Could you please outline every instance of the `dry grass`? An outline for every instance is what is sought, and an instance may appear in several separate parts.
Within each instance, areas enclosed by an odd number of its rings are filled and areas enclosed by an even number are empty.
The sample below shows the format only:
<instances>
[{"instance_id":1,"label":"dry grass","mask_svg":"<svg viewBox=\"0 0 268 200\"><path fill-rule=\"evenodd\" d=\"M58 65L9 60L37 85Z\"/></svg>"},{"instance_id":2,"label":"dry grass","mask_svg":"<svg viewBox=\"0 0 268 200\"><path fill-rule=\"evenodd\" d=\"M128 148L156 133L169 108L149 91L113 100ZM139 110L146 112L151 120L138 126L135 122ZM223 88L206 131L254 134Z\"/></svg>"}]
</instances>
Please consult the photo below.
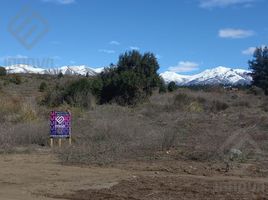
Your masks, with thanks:
<instances>
[{"instance_id":1,"label":"dry grass","mask_svg":"<svg viewBox=\"0 0 268 200\"><path fill-rule=\"evenodd\" d=\"M84 163L105 164L126 159L159 159L159 152L165 153L170 151L177 152L172 154L169 159L185 159L201 161L212 160L220 160L225 158L220 154L229 152L218 152L225 141L239 130L247 130L247 128L256 124L257 126L248 133L254 136L255 132L259 132L263 119L267 119L265 113L261 114L258 105L262 105L263 99L256 100L252 98L243 92L231 93L229 91L220 93L194 91L183 89L175 93L162 95L156 94L152 96L151 101L135 108L128 108L112 105L97 106L96 110L87 112L82 118L77 121L78 128L74 127L75 140L76 142L73 148L62 151L60 155L64 162L75 163ZM265 141L257 140L258 144L261 148L265 146ZM240 150L246 152L247 146L243 146ZM264 129L259 137L264 137ZM255 103L251 103L253 99Z\"/></svg>"},{"instance_id":2,"label":"dry grass","mask_svg":"<svg viewBox=\"0 0 268 200\"><path fill-rule=\"evenodd\" d=\"M8 153L17 152L18 149L19 151L19 147L26 147L30 148L33 146L46 146L48 143L48 127L47 129L48 124L46 123L42 123L38 122L34 123L32 122L30 123L25 123L13 124L11 127L10 124L1 124L0 131L0 153Z\"/></svg>"}]
</instances>

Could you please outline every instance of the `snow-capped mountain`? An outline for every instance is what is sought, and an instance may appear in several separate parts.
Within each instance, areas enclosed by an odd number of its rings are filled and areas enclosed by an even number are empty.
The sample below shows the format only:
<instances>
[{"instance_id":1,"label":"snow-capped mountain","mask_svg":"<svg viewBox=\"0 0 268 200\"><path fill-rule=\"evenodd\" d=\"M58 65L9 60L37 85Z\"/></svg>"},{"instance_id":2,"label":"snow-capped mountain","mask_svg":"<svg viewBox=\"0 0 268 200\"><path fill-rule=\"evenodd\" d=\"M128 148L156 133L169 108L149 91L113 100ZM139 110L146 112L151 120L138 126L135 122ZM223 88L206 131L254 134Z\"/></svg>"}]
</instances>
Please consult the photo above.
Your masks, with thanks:
<instances>
[{"instance_id":1,"label":"snow-capped mountain","mask_svg":"<svg viewBox=\"0 0 268 200\"><path fill-rule=\"evenodd\" d=\"M247 85L251 83L252 79L250 75L250 71L241 69L234 69L221 66L215 68L206 70L198 74L194 75L180 75L176 73L172 72L165 72L159 75L167 82L167 83L173 81L182 86L197 85L212 85L216 84L231 85Z\"/></svg>"},{"instance_id":2,"label":"snow-capped mountain","mask_svg":"<svg viewBox=\"0 0 268 200\"><path fill-rule=\"evenodd\" d=\"M88 75L93 76L97 74L97 71L96 73L95 69L88 67L84 65L80 65L82 66L63 66L59 68L49 69L45 70L45 74L49 74L56 75L60 73L67 75L83 75L90 74Z\"/></svg>"},{"instance_id":3,"label":"snow-capped mountain","mask_svg":"<svg viewBox=\"0 0 268 200\"><path fill-rule=\"evenodd\" d=\"M95 75L101 72L104 68L91 68L85 65L77 66L64 66L57 68L46 69L24 64L15 64L17 65L13 65L5 67L7 71L7 73L23 73L42 74L47 74L56 75L60 73L62 73L66 75L84 75L88 74L91 76Z\"/></svg>"},{"instance_id":4,"label":"snow-capped mountain","mask_svg":"<svg viewBox=\"0 0 268 200\"><path fill-rule=\"evenodd\" d=\"M164 80L167 83L172 82L172 81L176 83L178 85L183 85L189 81L191 77L192 76L182 75L178 74L174 72L166 71L168 72L161 73L160 75Z\"/></svg>"},{"instance_id":5,"label":"snow-capped mountain","mask_svg":"<svg viewBox=\"0 0 268 200\"><path fill-rule=\"evenodd\" d=\"M7 73L29 73L40 74L44 74L45 72L45 70L41 68L35 67L30 65L22 64L15 64L17 65L13 65L5 67L5 68L7 71Z\"/></svg>"},{"instance_id":6,"label":"snow-capped mountain","mask_svg":"<svg viewBox=\"0 0 268 200\"><path fill-rule=\"evenodd\" d=\"M164 79L166 83L173 81L178 85L184 86L195 85L211 85L215 84L232 85L247 85L251 83L252 79L250 75L250 71L241 69L234 69L221 66L215 68L206 70L198 74L194 75L181 75L174 72L167 71L159 75ZM48 69L41 68L23 64L16 64L18 65L13 65L5 67L8 73L24 73L45 74L58 75L60 72L66 75L81 75L85 76L87 74L93 76L97 74L102 72L104 68L92 68L85 65L75 66L63 66L58 68Z\"/></svg>"}]
</instances>

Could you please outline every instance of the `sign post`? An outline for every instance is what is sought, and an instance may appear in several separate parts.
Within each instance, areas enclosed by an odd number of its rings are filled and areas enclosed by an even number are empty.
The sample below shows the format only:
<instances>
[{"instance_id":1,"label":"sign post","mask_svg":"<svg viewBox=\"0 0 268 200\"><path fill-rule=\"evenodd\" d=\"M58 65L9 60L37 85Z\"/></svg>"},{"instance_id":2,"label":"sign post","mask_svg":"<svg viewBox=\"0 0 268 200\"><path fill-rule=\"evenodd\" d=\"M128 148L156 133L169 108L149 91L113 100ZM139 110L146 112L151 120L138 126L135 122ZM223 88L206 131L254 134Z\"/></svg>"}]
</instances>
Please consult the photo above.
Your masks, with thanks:
<instances>
[{"instance_id":1,"label":"sign post","mask_svg":"<svg viewBox=\"0 0 268 200\"><path fill-rule=\"evenodd\" d=\"M59 148L61 145L62 139L69 139L69 144L71 144L71 113L67 111L68 112L64 112L52 111L50 114L50 146L53 147L54 139L58 139Z\"/></svg>"}]
</instances>

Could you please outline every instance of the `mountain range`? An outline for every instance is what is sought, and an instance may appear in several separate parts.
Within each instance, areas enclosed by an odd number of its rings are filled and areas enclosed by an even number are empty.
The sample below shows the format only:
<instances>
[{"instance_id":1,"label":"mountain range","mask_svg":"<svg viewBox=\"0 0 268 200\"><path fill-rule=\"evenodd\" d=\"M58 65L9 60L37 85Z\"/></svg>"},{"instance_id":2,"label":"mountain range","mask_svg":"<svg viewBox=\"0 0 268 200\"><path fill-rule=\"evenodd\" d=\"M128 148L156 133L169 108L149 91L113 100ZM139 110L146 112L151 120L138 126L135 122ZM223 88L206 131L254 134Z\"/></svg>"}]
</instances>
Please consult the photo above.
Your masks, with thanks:
<instances>
[{"instance_id":1,"label":"mountain range","mask_svg":"<svg viewBox=\"0 0 268 200\"><path fill-rule=\"evenodd\" d=\"M172 72L168 71L160 74L161 77L168 83L172 81L173 81L178 85L182 86L199 85L220 85L218 84L227 85L248 85L252 83L251 71L240 69L234 69L226 67L220 66L212 69L208 69L200 73L193 75L181 75L174 72Z\"/></svg>"},{"instance_id":2,"label":"mountain range","mask_svg":"<svg viewBox=\"0 0 268 200\"><path fill-rule=\"evenodd\" d=\"M45 74L56 75L60 73L64 74L65 75L84 75L88 74L91 76L96 75L101 72L104 68L92 68L85 65L75 66L63 66L58 68L44 69L46 68L35 67L30 65L22 64L15 64L17 65L13 65L5 67L7 71L8 74L16 73L20 74L20 73L39 74Z\"/></svg>"},{"instance_id":3,"label":"mountain range","mask_svg":"<svg viewBox=\"0 0 268 200\"><path fill-rule=\"evenodd\" d=\"M219 67L208 69L200 73L193 75L181 75L177 73L169 71L160 74L166 83L173 81L178 85L182 86L197 85L212 85L216 84L231 85L247 85L251 83L252 79L251 74L250 76L250 71L241 69L234 69L226 67L220 66ZM5 67L8 73L22 73L45 74L56 75L60 73L67 75L81 75L85 76L87 74L91 76L97 75L98 73L102 72L104 68L92 68L85 65L75 66L64 66L57 68L48 69L36 67L30 65L20 64L16 64L18 65L13 65Z\"/></svg>"}]
</instances>

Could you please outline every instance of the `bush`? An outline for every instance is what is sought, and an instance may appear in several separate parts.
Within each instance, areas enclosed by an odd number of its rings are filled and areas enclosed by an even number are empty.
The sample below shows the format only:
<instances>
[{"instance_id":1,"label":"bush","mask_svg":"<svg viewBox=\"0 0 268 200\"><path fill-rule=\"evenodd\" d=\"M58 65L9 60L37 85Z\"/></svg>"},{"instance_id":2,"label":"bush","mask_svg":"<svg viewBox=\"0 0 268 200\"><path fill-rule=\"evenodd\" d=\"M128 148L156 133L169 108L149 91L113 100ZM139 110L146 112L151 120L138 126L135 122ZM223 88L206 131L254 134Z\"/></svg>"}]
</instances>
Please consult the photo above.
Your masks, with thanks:
<instances>
[{"instance_id":1,"label":"bush","mask_svg":"<svg viewBox=\"0 0 268 200\"><path fill-rule=\"evenodd\" d=\"M0 76L4 76L8 73L7 72L5 68L0 66Z\"/></svg>"},{"instance_id":2,"label":"bush","mask_svg":"<svg viewBox=\"0 0 268 200\"><path fill-rule=\"evenodd\" d=\"M103 82L103 87L101 93L101 103L116 102L121 105L134 105L143 100L152 94L153 89L159 86L160 78L157 72L159 65L155 56L151 53L140 54L138 51L130 51L120 56L118 62L117 67L112 66L111 68L107 69L100 75Z\"/></svg>"},{"instance_id":3,"label":"bush","mask_svg":"<svg viewBox=\"0 0 268 200\"><path fill-rule=\"evenodd\" d=\"M259 107L265 112L268 112L268 103L266 102L264 103Z\"/></svg>"},{"instance_id":4,"label":"bush","mask_svg":"<svg viewBox=\"0 0 268 200\"><path fill-rule=\"evenodd\" d=\"M98 78L91 79L85 78L83 78L76 81L74 81L66 85L62 86L57 86L51 90L47 92L46 96L45 97L41 102L41 103L49 106L56 107L64 103L66 103L73 106L87 108L92 108L98 99L102 86L102 81Z\"/></svg>"},{"instance_id":5,"label":"bush","mask_svg":"<svg viewBox=\"0 0 268 200\"><path fill-rule=\"evenodd\" d=\"M225 110L229 107L229 105L223 102L217 100L213 100L212 102L211 109L212 112L217 112Z\"/></svg>"},{"instance_id":6,"label":"bush","mask_svg":"<svg viewBox=\"0 0 268 200\"><path fill-rule=\"evenodd\" d=\"M42 92L44 92L47 88L47 84L44 82L42 82L39 87L39 91Z\"/></svg>"},{"instance_id":7,"label":"bush","mask_svg":"<svg viewBox=\"0 0 268 200\"><path fill-rule=\"evenodd\" d=\"M60 72L57 77L60 79L60 78L64 78L62 77L64 76L62 72Z\"/></svg>"},{"instance_id":8,"label":"bush","mask_svg":"<svg viewBox=\"0 0 268 200\"><path fill-rule=\"evenodd\" d=\"M16 84L17 85L18 85L22 83L21 77L20 76L16 74L11 74L13 75L9 75L9 80L8 78L9 82Z\"/></svg>"},{"instance_id":9,"label":"bush","mask_svg":"<svg viewBox=\"0 0 268 200\"><path fill-rule=\"evenodd\" d=\"M32 123L23 123L12 125L11 127L3 126L0 127L0 154L3 153L10 153L16 151L17 147L21 146L25 146L29 148L31 145L35 145L44 146L48 145L47 128L47 124L46 122L42 123L38 122L39 123L34 123L30 122Z\"/></svg>"},{"instance_id":10,"label":"bush","mask_svg":"<svg viewBox=\"0 0 268 200\"><path fill-rule=\"evenodd\" d=\"M160 78L159 85L159 93L166 93L167 92L167 88L165 84L165 82L163 78Z\"/></svg>"},{"instance_id":11,"label":"bush","mask_svg":"<svg viewBox=\"0 0 268 200\"><path fill-rule=\"evenodd\" d=\"M255 86L254 86L253 86L248 90L248 94L253 94L257 96L265 94L264 93L263 89L260 88Z\"/></svg>"},{"instance_id":12,"label":"bush","mask_svg":"<svg viewBox=\"0 0 268 200\"><path fill-rule=\"evenodd\" d=\"M177 88L177 86L175 82L173 81L169 83L168 86L168 91L171 92L175 91Z\"/></svg>"},{"instance_id":13,"label":"bush","mask_svg":"<svg viewBox=\"0 0 268 200\"><path fill-rule=\"evenodd\" d=\"M205 111L210 112L219 112L225 110L229 107L229 105L225 103L218 100L215 100L209 101L201 97L196 97L190 96L184 93L183 93L176 95L174 99L174 103L173 105L177 108L193 112L201 112Z\"/></svg>"}]
</instances>

